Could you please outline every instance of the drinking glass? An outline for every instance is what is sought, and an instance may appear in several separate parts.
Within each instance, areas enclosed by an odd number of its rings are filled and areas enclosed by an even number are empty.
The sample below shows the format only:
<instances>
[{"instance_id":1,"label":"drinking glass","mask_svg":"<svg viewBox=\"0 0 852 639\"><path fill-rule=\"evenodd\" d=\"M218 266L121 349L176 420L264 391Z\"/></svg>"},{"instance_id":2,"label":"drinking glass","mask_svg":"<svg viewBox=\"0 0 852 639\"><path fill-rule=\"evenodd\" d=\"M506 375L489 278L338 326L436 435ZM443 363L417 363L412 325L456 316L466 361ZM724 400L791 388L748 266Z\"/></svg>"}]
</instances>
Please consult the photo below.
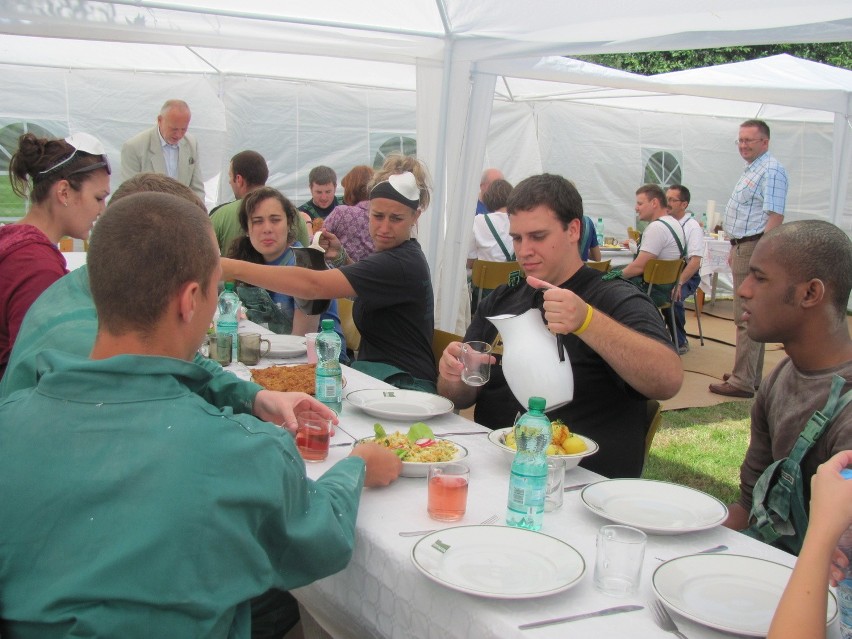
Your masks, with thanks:
<instances>
[{"instance_id":1,"label":"drinking glass","mask_svg":"<svg viewBox=\"0 0 852 639\"><path fill-rule=\"evenodd\" d=\"M488 382L490 378L491 352L491 345L485 342L475 341L467 342L462 345L461 360L464 367L461 378L464 383L471 386L481 386Z\"/></svg>"},{"instance_id":2,"label":"drinking glass","mask_svg":"<svg viewBox=\"0 0 852 639\"><path fill-rule=\"evenodd\" d=\"M428 496L427 512L431 518L442 521L458 521L465 515L469 478L469 470L467 466L457 463L440 465L433 465L429 467L427 476Z\"/></svg>"},{"instance_id":3,"label":"drinking glass","mask_svg":"<svg viewBox=\"0 0 852 639\"><path fill-rule=\"evenodd\" d=\"M232 335L227 333L216 333L208 336L208 350L209 358L215 360L222 366L227 366L231 364L232 360Z\"/></svg>"},{"instance_id":4,"label":"drinking glass","mask_svg":"<svg viewBox=\"0 0 852 639\"><path fill-rule=\"evenodd\" d=\"M645 533L633 527L618 525L605 525L599 531L597 537L597 551L594 576L594 582L596 589L605 594L617 597L628 597L637 593L643 564L646 541Z\"/></svg>"},{"instance_id":5,"label":"drinking glass","mask_svg":"<svg viewBox=\"0 0 852 639\"><path fill-rule=\"evenodd\" d=\"M263 339L259 333L245 333L238 336L238 360L248 366L255 366L269 351L271 346L269 340ZM262 344L266 345L266 349L262 349Z\"/></svg>"},{"instance_id":6,"label":"drinking glass","mask_svg":"<svg viewBox=\"0 0 852 639\"><path fill-rule=\"evenodd\" d=\"M297 421L296 445L301 455L306 462L322 462L328 457L331 432L331 420L313 411L302 411L296 415Z\"/></svg>"}]
</instances>

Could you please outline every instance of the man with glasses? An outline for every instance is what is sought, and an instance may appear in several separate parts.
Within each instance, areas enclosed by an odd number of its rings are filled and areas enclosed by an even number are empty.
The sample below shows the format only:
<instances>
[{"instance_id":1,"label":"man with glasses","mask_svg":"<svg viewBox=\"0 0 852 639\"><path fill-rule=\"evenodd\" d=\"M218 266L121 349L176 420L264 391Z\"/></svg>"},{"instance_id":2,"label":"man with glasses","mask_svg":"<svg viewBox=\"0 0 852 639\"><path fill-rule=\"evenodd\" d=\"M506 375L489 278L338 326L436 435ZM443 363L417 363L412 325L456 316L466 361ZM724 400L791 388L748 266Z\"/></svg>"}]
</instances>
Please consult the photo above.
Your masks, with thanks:
<instances>
[{"instance_id":1,"label":"man with glasses","mask_svg":"<svg viewBox=\"0 0 852 639\"><path fill-rule=\"evenodd\" d=\"M678 183L669 187L666 193L666 197L670 215L680 223L685 235L688 261L680 276L680 286L673 291L675 327L678 343L678 350L681 355L689 351L689 345L685 330L685 311L683 301L694 293L700 284L700 275L699 271L703 254L704 244L704 232L699 222L687 211L690 201L690 192L688 188Z\"/></svg>"},{"instance_id":2,"label":"man with glasses","mask_svg":"<svg viewBox=\"0 0 852 639\"><path fill-rule=\"evenodd\" d=\"M764 233L782 224L789 178L784 168L768 151L770 135L769 126L761 120L749 120L741 123L736 143L740 154L747 164L726 206L723 228L732 245L729 260L733 274L734 296L734 319L737 329L735 362L732 373L724 375L722 383L709 385L709 390L714 393L731 397L750 398L761 381L764 355L764 344L753 341L747 335L741 302L736 292L749 273L749 262L757 242Z\"/></svg>"},{"instance_id":3,"label":"man with glasses","mask_svg":"<svg viewBox=\"0 0 852 639\"><path fill-rule=\"evenodd\" d=\"M121 181L123 182L140 172L151 172L164 174L191 188L204 203L205 198L204 185L200 174L198 149L196 139L187 133L191 115L189 105L183 100L170 99L163 104L155 126L134 136L121 147Z\"/></svg>"}]
</instances>

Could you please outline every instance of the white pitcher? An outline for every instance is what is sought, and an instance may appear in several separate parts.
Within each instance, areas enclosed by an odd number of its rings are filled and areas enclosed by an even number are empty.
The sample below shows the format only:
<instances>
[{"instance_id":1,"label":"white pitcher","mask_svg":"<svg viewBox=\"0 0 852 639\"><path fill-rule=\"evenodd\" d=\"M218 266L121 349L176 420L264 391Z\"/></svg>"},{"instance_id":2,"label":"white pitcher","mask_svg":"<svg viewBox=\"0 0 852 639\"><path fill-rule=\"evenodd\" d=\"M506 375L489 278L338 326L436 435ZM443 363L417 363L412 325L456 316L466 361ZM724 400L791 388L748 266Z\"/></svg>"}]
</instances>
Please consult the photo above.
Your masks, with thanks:
<instances>
[{"instance_id":1,"label":"white pitcher","mask_svg":"<svg viewBox=\"0 0 852 639\"><path fill-rule=\"evenodd\" d=\"M574 384L572 368L566 352L564 361L560 362L556 337L546 328L539 309L533 308L520 315L502 315L486 318L497 327L503 342L502 368L506 381L518 402L526 408L530 396L544 397L547 411L564 405L573 399Z\"/></svg>"}]
</instances>

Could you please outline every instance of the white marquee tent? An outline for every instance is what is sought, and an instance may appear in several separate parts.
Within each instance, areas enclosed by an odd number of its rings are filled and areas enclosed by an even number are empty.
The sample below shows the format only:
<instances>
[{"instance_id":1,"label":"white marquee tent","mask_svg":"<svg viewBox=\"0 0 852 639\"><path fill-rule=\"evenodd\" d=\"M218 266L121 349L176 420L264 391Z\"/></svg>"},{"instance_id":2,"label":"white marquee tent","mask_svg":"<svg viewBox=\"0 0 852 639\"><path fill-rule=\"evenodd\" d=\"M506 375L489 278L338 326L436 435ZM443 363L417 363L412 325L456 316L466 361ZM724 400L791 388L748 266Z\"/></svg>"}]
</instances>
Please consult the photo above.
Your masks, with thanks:
<instances>
[{"instance_id":1,"label":"white marquee tent","mask_svg":"<svg viewBox=\"0 0 852 639\"><path fill-rule=\"evenodd\" d=\"M480 170L487 165L501 166L513 182L542 169L565 174L578 183L591 216L603 216L617 235L632 219L632 193L644 178L645 156L667 150L680 159L683 181L693 186L693 203L725 199L741 168L732 144L738 121L751 116L771 120L774 151L791 173L790 217L824 217L849 230L852 216L848 185L852 170L851 73L786 57L646 78L554 57L558 55L708 47L734 44L852 40L852 5L846 0L816 0L804 8L796 0L758 0L745 11L733 0L628 3L622 0L581 3L571 0L508 1L442 0L323 0L312 2L186 0L182 2L37 0L3 3L0 13L0 125L26 121L53 131L88 130L99 134L116 160L122 141L152 122L159 102L171 97L184 97L193 106L192 132L199 137L209 202L227 199L223 173L230 155L243 148L256 148L271 162L271 182L300 202L306 195L306 171L321 161L345 172L351 165L371 162L393 138L404 148L410 137L434 174L434 200L419 233L439 291L459 291ZM437 325L453 329L460 302L442 294Z\"/></svg>"}]
</instances>

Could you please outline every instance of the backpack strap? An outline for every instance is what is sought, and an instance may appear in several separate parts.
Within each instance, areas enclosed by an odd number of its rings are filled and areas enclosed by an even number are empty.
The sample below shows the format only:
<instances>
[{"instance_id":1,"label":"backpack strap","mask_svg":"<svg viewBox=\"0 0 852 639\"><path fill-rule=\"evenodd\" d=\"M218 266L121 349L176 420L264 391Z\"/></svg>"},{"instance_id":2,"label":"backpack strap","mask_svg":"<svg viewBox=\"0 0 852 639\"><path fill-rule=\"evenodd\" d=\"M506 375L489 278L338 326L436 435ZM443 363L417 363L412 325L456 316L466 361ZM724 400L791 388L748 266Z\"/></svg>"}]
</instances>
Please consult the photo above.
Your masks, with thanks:
<instances>
[{"instance_id":1,"label":"backpack strap","mask_svg":"<svg viewBox=\"0 0 852 639\"><path fill-rule=\"evenodd\" d=\"M507 261L515 261L515 253L510 254L498 233L490 218L490 214L486 213L484 216L486 223L498 245L502 251Z\"/></svg>"},{"instance_id":2,"label":"backpack strap","mask_svg":"<svg viewBox=\"0 0 852 639\"><path fill-rule=\"evenodd\" d=\"M822 410L815 411L798 437L789 456L770 465L759 478L755 485L750 516L754 521L748 530L757 538L771 544L780 541L793 552L798 553L808 524L808 517L804 498L801 465L803 458L827 429L834 419L852 400L852 390L840 395L845 379L835 374L832 379L831 389L825 406Z\"/></svg>"}]
</instances>

